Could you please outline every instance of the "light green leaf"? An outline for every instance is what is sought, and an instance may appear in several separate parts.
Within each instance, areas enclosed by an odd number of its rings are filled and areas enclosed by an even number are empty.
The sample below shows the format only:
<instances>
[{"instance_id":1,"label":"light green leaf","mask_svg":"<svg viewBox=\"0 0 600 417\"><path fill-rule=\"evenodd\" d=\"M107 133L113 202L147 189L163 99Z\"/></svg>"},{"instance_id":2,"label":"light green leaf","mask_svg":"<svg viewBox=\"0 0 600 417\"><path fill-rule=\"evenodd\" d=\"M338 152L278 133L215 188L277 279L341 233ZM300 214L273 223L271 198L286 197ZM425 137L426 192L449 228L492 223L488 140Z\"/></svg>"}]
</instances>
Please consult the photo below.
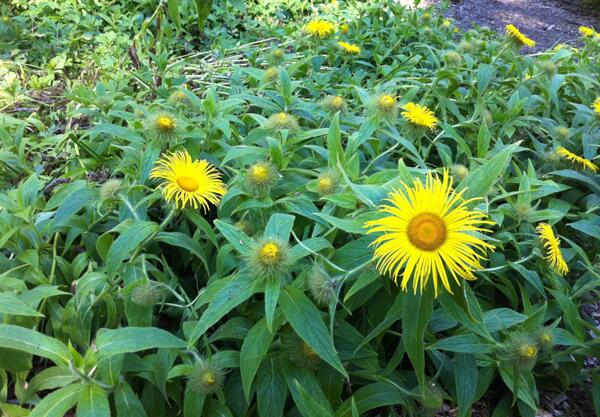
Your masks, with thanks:
<instances>
[{"instance_id":1,"label":"light green leaf","mask_svg":"<svg viewBox=\"0 0 600 417\"><path fill-rule=\"evenodd\" d=\"M107 393L103 388L95 384L85 385L79 396L77 407L77 417L110 417L110 410Z\"/></svg>"},{"instance_id":2,"label":"light green leaf","mask_svg":"<svg viewBox=\"0 0 600 417\"><path fill-rule=\"evenodd\" d=\"M110 248L107 255L107 273L110 275L114 275L120 266L122 261L126 259L131 253L154 232L158 230L158 226L155 222L138 221L131 224L114 242Z\"/></svg>"},{"instance_id":3,"label":"light green leaf","mask_svg":"<svg viewBox=\"0 0 600 417\"><path fill-rule=\"evenodd\" d=\"M28 417L62 417L76 404L81 392L85 386L79 383L72 384L58 390L44 397L36 406Z\"/></svg>"},{"instance_id":4,"label":"light green leaf","mask_svg":"<svg viewBox=\"0 0 600 417\"><path fill-rule=\"evenodd\" d=\"M148 327L127 327L116 329L99 329L96 339L96 346L100 354L107 356L125 353L136 352L156 348L186 348L185 342L177 337L166 331L158 328Z\"/></svg>"},{"instance_id":5,"label":"light green leaf","mask_svg":"<svg viewBox=\"0 0 600 417\"><path fill-rule=\"evenodd\" d=\"M0 325L0 347L14 349L50 359L56 364L66 366L71 358L71 354L66 346L58 340L40 333L36 331L13 325Z\"/></svg>"}]
</instances>

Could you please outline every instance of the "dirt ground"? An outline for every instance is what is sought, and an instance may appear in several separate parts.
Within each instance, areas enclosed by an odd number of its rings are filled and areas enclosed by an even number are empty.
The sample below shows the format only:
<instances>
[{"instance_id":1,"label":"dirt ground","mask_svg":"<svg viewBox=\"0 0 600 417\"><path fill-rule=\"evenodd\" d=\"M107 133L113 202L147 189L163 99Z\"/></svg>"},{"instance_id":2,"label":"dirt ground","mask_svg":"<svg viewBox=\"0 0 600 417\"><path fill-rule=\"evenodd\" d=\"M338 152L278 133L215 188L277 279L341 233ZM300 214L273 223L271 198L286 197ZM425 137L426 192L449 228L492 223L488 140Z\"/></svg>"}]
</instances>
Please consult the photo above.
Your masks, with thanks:
<instances>
[{"instance_id":1,"label":"dirt ground","mask_svg":"<svg viewBox=\"0 0 600 417\"><path fill-rule=\"evenodd\" d=\"M531 51L549 48L559 43L564 43L578 39L578 27L582 25L593 27L600 32L600 7L593 10L583 8L579 0L464 0L453 2L446 15L453 18L462 29L470 29L473 23L480 26L487 25L499 32L503 32L505 25L511 23L518 27L523 33L537 42L536 48ZM439 0L426 0L429 5Z\"/></svg>"}]
</instances>

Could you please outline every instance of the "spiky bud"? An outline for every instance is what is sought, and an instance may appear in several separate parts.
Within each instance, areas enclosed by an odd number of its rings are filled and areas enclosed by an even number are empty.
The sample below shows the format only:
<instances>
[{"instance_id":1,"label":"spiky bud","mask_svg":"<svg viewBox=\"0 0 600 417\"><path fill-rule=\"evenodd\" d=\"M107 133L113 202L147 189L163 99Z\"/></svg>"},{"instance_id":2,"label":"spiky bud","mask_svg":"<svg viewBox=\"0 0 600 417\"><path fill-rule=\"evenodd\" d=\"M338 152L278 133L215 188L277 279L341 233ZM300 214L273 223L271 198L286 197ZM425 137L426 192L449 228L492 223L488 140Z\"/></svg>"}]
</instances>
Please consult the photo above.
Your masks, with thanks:
<instances>
[{"instance_id":1,"label":"spiky bud","mask_svg":"<svg viewBox=\"0 0 600 417\"><path fill-rule=\"evenodd\" d=\"M550 77L554 76L557 72L557 67L553 62L549 61L545 61L539 64L539 65L543 72Z\"/></svg>"},{"instance_id":2,"label":"spiky bud","mask_svg":"<svg viewBox=\"0 0 600 417\"><path fill-rule=\"evenodd\" d=\"M466 53L472 53L475 49L474 45L470 42L466 41L461 41L459 44L459 50L460 50Z\"/></svg>"},{"instance_id":3,"label":"spiky bud","mask_svg":"<svg viewBox=\"0 0 600 417\"><path fill-rule=\"evenodd\" d=\"M160 287L155 284L151 282L146 282L148 283L143 283L137 286L132 290L130 298L133 303L140 306L145 307L151 307L158 303L162 297L163 293Z\"/></svg>"},{"instance_id":4,"label":"spiky bud","mask_svg":"<svg viewBox=\"0 0 600 417\"><path fill-rule=\"evenodd\" d=\"M336 295L337 281L329 276L326 270L320 264L315 264L312 269L307 278L307 286L312 297L319 305L325 306L329 305L331 301Z\"/></svg>"},{"instance_id":5,"label":"spiky bud","mask_svg":"<svg viewBox=\"0 0 600 417\"><path fill-rule=\"evenodd\" d=\"M538 330L536 337L538 343L542 350L543 351L548 351L552 349L554 345L554 336L551 328L545 327Z\"/></svg>"},{"instance_id":6,"label":"spiky bud","mask_svg":"<svg viewBox=\"0 0 600 417\"><path fill-rule=\"evenodd\" d=\"M510 336L507 342L503 345L501 354L502 360L521 370L531 370L536 363L539 350L536 340L527 334L521 333L515 333Z\"/></svg>"},{"instance_id":7,"label":"spiky bud","mask_svg":"<svg viewBox=\"0 0 600 417\"><path fill-rule=\"evenodd\" d=\"M462 58L460 54L459 54L455 51L449 51L445 54L444 58L447 64L453 66L460 66L462 63Z\"/></svg>"},{"instance_id":8,"label":"spiky bud","mask_svg":"<svg viewBox=\"0 0 600 417\"><path fill-rule=\"evenodd\" d=\"M225 373L222 367L213 361L205 359L201 359L196 365L196 367L189 379L189 384L192 390L203 395L208 395L213 393L222 388L225 377Z\"/></svg>"},{"instance_id":9,"label":"spiky bud","mask_svg":"<svg viewBox=\"0 0 600 417\"><path fill-rule=\"evenodd\" d=\"M260 195L268 193L269 189L276 183L279 174L274 166L267 162L257 162L249 167L246 171L245 178L245 183L248 190L253 193Z\"/></svg>"},{"instance_id":10,"label":"spiky bud","mask_svg":"<svg viewBox=\"0 0 600 417\"><path fill-rule=\"evenodd\" d=\"M117 179L110 179L104 183L100 188L100 197L102 201L112 201L116 200L121 189L122 184L121 180Z\"/></svg>"},{"instance_id":11,"label":"spiky bud","mask_svg":"<svg viewBox=\"0 0 600 417\"><path fill-rule=\"evenodd\" d=\"M269 129L280 130L286 129L289 130L294 130L298 129L298 123L297 119L293 116L289 114L284 112L280 112L272 115L268 119L265 126Z\"/></svg>"},{"instance_id":12,"label":"spiky bud","mask_svg":"<svg viewBox=\"0 0 600 417\"><path fill-rule=\"evenodd\" d=\"M270 67L265 70L264 76L264 80L267 82L271 82L276 81L279 77L279 68L277 67Z\"/></svg>"},{"instance_id":13,"label":"spiky bud","mask_svg":"<svg viewBox=\"0 0 600 417\"><path fill-rule=\"evenodd\" d=\"M146 129L150 137L160 140L167 140L173 137L176 133L177 128L177 124L176 120L173 116L168 113L162 112L149 116L146 122Z\"/></svg>"},{"instance_id":14,"label":"spiky bud","mask_svg":"<svg viewBox=\"0 0 600 417\"><path fill-rule=\"evenodd\" d=\"M347 106L346 100L345 100L340 96L336 96L330 95L332 96L328 96L321 102L322 106L331 112L342 112L346 110Z\"/></svg>"},{"instance_id":15,"label":"spiky bud","mask_svg":"<svg viewBox=\"0 0 600 417\"><path fill-rule=\"evenodd\" d=\"M372 107L377 114L388 119L395 119L398 114L398 107L396 99L392 95L388 94L381 94L373 98Z\"/></svg>"},{"instance_id":16,"label":"spiky bud","mask_svg":"<svg viewBox=\"0 0 600 417\"><path fill-rule=\"evenodd\" d=\"M564 141L568 140L570 136L570 130L568 127L564 126L557 126L554 130L555 135L560 139Z\"/></svg>"},{"instance_id":17,"label":"spiky bud","mask_svg":"<svg viewBox=\"0 0 600 417\"><path fill-rule=\"evenodd\" d=\"M314 349L294 333L291 331L287 331L282 338L282 348L288 358L297 366L310 369L316 369L321 362L320 358Z\"/></svg>"},{"instance_id":18,"label":"spiky bud","mask_svg":"<svg viewBox=\"0 0 600 417\"><path fill-rule=\"evenodd\" d=\"M469 170L465 165L459 164L455 164L451 166L450 170L452 174L453 177L460 181L461 181L469 175Z\"/></svg>"},{"instance_id":19,"label":"spiky bud","mask_svg":"<svg viewBox=\"0 0 600 417\"><path fill-rule=\"evenodd\" d=\"M187 101L187 97L185 93L179 89L175 89L171 94L168 101L172 104L181 103L183 103Z\"/></svg>"},{"instance_id":20,"label":"spiky bud","mask_svg":"<svg viewBox=\"0 0 600 417\"><path fill-rule=\"evenodd\" d=\"M288 243L276 238L264 237L254 244L246 258L249 269L256 277L271 279L277 279L287 274L292 262Z\"/></svg>"}]
</instances>

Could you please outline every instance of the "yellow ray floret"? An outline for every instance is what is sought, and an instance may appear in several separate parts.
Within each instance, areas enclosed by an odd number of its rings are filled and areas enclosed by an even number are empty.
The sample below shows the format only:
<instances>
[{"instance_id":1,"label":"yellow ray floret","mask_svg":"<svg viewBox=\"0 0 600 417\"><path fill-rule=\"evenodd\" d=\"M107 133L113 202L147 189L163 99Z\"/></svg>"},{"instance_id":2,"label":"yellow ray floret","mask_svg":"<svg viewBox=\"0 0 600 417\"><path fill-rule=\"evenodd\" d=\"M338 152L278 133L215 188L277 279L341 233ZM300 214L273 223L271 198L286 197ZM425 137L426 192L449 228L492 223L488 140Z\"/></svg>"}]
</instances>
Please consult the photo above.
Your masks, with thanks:
<instances>
[{"instance_id":1,"label":"yellow ray floret","mask_svg":"<svg viewBox=\"0 0 600 417\"><path fill-rule=\"evenodd\" d=\"M589 27L584 26L580 26L579 28L579 32L582 36L587 37L593 37L596 33L594 29Z\"/></svg>"},{"instance_id":2,"label":"yellow ray floret","mask_svg":"<svg viewBox=\"0 0 600 417\"><path fill-rule=\"evenodd\" d=\"M506 33L509 38L514 41L520 46L534 47L537 43L523 34L522 34L514 25L510 24L505 27Z\"/></svg>"},{"instance_id":3,"label":"yellow ray floret","mask_svg":"<svg viewBox=\"0 0 600 417\"><path fill-rule=\"evenodd\" d=\"M588 169L594 173L598 171L598 166L591 161L585 158L575 154L563 147L559 147L556 151L558 155L575 164L579 164L583 169Z\"/></svg>"},{"instance_id":4,"label":"yellow ray floret","mask_svg":"<svg viewBox=\"0 0 600 417\"><path fill-rule=\"evenodd\" d=\"M310 22L305 26L305 31L309 34L313 36L321 38L325 38L331 35L335 32L335 26L333 23L323 20L314 20Z\"/></svg>"},{"instance_id":5,"label":"yellow ray floret","mask_svg":"<svg viewBox=\"0 0 600 417\"><path fill-rule=\"evenodd\" d=\"M596 116L600 117L600 97L596 98L592 105L592 109L594 112Z\"/></svg>"},{"instance_id":6,"label":"yellow ray floret","mask_svg":"<svg viewBox=\"0 0 600 417\"><path fill-rule=\"evenodd\" d=\"M404 111L400 114L410 123L417 126L426 127L433 130L436 126L439 121L435 116L433 112L425 106L424 106L410 102L404 106Z\"/></svg>"},{"instance_id":7,"label":"yellow ray floret","mask_svg":"<svg viewBox=\"0 0 600 417\"><path fill-rule=\"evenodd\" d=\"M357 45L351 44L343 41L339 41L341 42L338 42L338 45L341 49L350 54L360 54L361 50L361 48Z\"/></svg>"},{"instance_id":8,"label":"yellow ray floret","mask_svg":"<svg viewBox=\"0 0 600 417\"><path fill-rule=\"evenodd\" d=\"M187 151L180 151L165 156L159 160L151 173L150 178L163 180L161 185L163 197L168 201L174 201L178 208L185 208L188 204L196 209L200 206L206 211L210 204L217 205L226 191L226 186L221 180L221 175L217 169L205 160L193 160Z\"/></svg>"},{"instance_id":9,"label":"yellow ray floret","mask_svg":"<svg viewBox=\"0 0 600 417\"><path fill-rule=\"evenodd\" d=\"M468 209L467 204L474 200L462 200L462 192L457 193L451 188L452 180L446 169L442 179L429 173L424 183L417 180L410 186L403 183L403 189L392 192L386 201L390 204L382 205L378 211L385 217L366 223L367 233L383 233L373 243L376 247L373 258L380 273L389 275L396 281L401 275L401 289L406 290L411 279L413 292L424 291L431 279L437 297L440 282L447 291L451 292L451 278L459 286L462 279L475 280L473 271L482 267L481 262L485 257L486 251L494 248L476 236L474 232L488 232L481 226L492 224L484 213Z\"/></svg>"},{"instance_id":10,"label":"yellow ray floret","mask_svg":"<svg viewBox=\"0 0 600 417\"><path fill-rule=\"evenodd\" d=\"M569 270L569 269L562 255L560 248L560 239L555 236L551 226L546 223L540 223L536 228L540 239L546 252L545 259L556 271L562 275L566 274Z\"/></svg>"}]
</instances>

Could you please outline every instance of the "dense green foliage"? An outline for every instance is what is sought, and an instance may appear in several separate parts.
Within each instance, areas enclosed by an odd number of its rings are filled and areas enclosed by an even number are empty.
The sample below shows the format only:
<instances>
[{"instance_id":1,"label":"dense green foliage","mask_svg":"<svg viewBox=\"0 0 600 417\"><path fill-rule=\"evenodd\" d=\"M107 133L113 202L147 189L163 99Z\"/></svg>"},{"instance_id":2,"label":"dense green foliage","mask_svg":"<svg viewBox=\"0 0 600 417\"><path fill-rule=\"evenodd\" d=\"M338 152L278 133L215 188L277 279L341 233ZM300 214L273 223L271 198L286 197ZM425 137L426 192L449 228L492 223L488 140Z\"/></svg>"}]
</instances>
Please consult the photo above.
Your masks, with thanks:
<instances>
[{"instance_id":1,"label":"dense green foliage","mask_svg":"<svg viewBox=\"0 0 600 417\"><path fill-rule=\"evenodd\" d=\"M585 360L600 353L598 324L583 306L597 301L600 284L600 176L555 154L560 146L595 163L600 152L600 114L591 107L600 92L600 39L593 37L535 55L521 54L501 36L485 28L461 32L437 10L409 10L392 1L332 2L215 2L201 34L194 1L177 1L177 11L153 0L93 1L11 0L0 11L0 143L0 409L6 416L61 417L74 408L80 417L245 416L431 416L446 403L465 417L479 399L490 403L494 416L536 416L542 391L561 393L576 385L586 387L600 409L600 375ZM495 222L483 239L495 248L474 281L465 283L452 294L403 292L372 263L374 236L365 234L364 223L378 217L377 207L390 191L448 167L456 186ZM219 168L229 191L212 210L178 209L164 197L149 173L162 154L183 149ZM542 222L552 224L570 271L563 276L549 266L535 227ZM428 106L440 121L434 130L413 129L398 112L409 101ZM286 253L285 265L266 278L256 250L264 238L275 239ZM316 17L349 27L321 40L305 35L303 24ZM249 166L263 162L270 172L268 184L255 184ZM156 130L157 115L172 117L177 128L165 133ZM377 108L377 96L388 93L397 101L389 112ZM360 54L344 53L337 41L360 45ZM276 125L273 116L284 111L290 116L286 128Z\"/></svg>"}]
</instances>

